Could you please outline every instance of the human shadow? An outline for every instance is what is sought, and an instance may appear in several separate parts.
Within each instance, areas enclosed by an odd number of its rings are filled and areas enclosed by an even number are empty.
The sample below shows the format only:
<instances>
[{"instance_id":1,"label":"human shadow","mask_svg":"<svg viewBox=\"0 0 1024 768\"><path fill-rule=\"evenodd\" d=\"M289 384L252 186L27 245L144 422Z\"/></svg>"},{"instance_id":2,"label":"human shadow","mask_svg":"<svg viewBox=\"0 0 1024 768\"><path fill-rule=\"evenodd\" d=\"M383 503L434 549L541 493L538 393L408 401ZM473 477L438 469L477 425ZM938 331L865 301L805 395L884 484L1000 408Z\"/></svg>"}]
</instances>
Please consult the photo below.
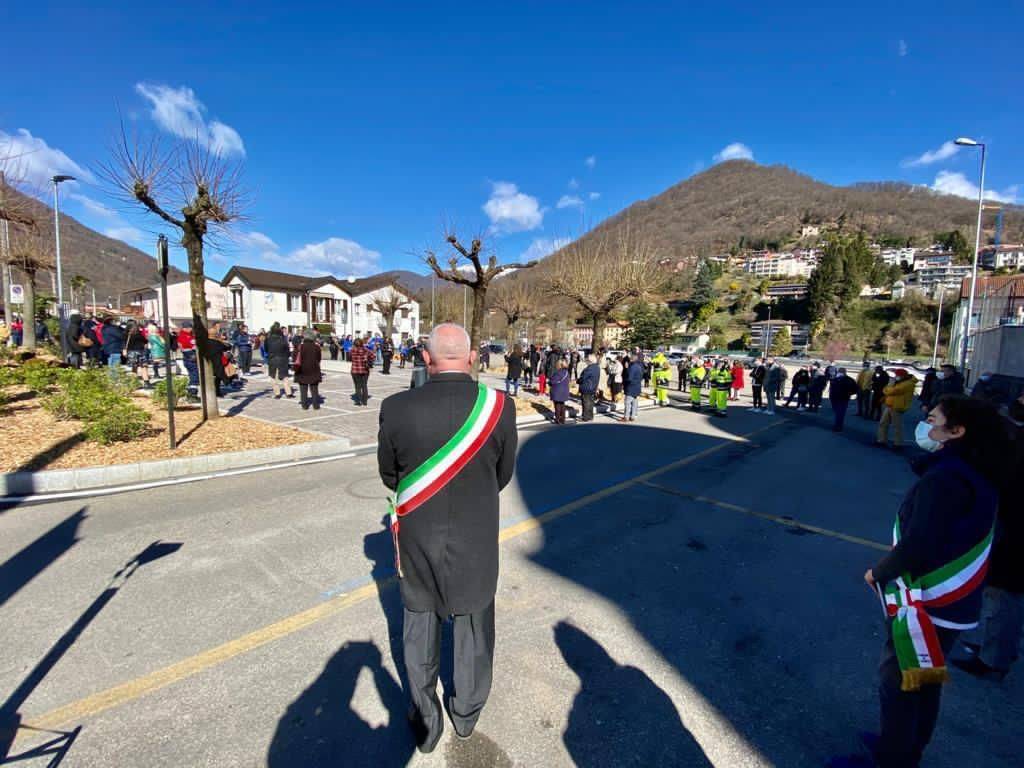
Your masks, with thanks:
<instances>
[{"instance_id":1,"label":"human shadow","mask_svg":"<svg viewBox=\"0 0 1024 768\"><path fill-rule=\"evenodd\" d=\"M108 585L53 645L47 653L33 668L0 706L0 763L22 760L23 756L10 757L10 750L18 730L26 728L21 722L21 707L32 693L132 576L143 566L174 553L181 547L182 543L157 540L146 547L115 572Z\"/></svg>"},{"instance_id":2,"label":"human shadow","mask_svg":"<svg viewBox=\"0 0 1024 768\"><path fill-rule=\"evenodd\" d=\"M279 720L267 756L268 768L313 768L317 766L374 766L378 768L406 766L416 746L407 723L405 699L398 683L383 666L379 648L372 641L352 641L344 644L331 658L315 681L290 704ZM357 681L363 668L369 670L384 708L388 714L387 723L374 726L362 719L352 707Z\"/></svg>"},{"instance_id":3,"label":"human shadow","mask_svg":"<svg viewBox=\"0 0 1024 768\"><path fill-rule=\"evenodd\" d=\"M55 461L86 440L84 433L79 432L61 440L57 443L47 447L24 462L16 468L13 472L34 472L44 470Z\"/></svg>"},{"instance_id":4,"label":"human shadow","mask_svg":"<svg viewBox=\"0 0 1024 768\"><path fill-rule=\"evenodd\" d=\"M580 679L581 687L573 702L563 740L574 763L582 768L617 767L625 765L654 766L712 766L702 749L684 725L672 700L639 668L618 664L599 643L584 631L562 620L554 628L555 642L567 664Z\"/></svg>"},{"instance_id":5,"label":"human shadow","mask_svg":"<svg viewBox=\"0 0 1024 768\"><path fill-rule=\"evenodd\" d=\"M382 522L383 530L368 534L364 538L364 554L372 564L371 575L377 587L378 599L387 624L389 647L394 665L398 673L401 685L404 689L406 685L403 644L403 607L399 590L394 582L397 576L393 538L391 533L389 516L385 515Z\"/></svg>"},{"instance_id":6,"label":"human shadow","mask_svg":"<svg viewBox=\"0 0 1024 768\"><path fill-rule=\"evenodd\" d=\"M86 506L57 524L3 563L0 567L0 606L71 548L79 541L78 534L79 527L86 516Z\"/></svg>"},{"instance_id":7,"label":"human shadow","mask_svg":"<svg viewBox=\"0 0 1024 768\"><path fill-rule=\"evenodd\" d=\"M741 476L745 485L735 493L760 499L765 511L803 510L794 499L828 499L826 517L810 519L841 528L845 519L862 520L865 506L887 503L888 487L902 478L903 466L886 469L871 461L865 464L874 474L872 486L848 497L831 494L832 477L827 471L780 477L775 462L799 436L800 424L791 421L767 430L774 420L740 413L725 419L704 415L706 429L696 432L645 425L642 419L636 424L593 423L579 430L543 429L522 442L517 469L518 489L530 514L536 518L621 483L616 493L595 497L582 509L546 522L529 560L616 607L642 639L766 762L779 765L811 765L845 744L836 724L868 723L864 715L871 688L862 681L876 654L874 604L865 599L856 575L874 555L855 545L822 546L820 537L787 535L787 529L705 503ZM569 457L586 471L561 473L557 484L542 481ZM574 720L566 745L579 749L576 733L589 733L581 721ZM622 699L631 708L637 701Z\"/></svg>"}]
</instances>

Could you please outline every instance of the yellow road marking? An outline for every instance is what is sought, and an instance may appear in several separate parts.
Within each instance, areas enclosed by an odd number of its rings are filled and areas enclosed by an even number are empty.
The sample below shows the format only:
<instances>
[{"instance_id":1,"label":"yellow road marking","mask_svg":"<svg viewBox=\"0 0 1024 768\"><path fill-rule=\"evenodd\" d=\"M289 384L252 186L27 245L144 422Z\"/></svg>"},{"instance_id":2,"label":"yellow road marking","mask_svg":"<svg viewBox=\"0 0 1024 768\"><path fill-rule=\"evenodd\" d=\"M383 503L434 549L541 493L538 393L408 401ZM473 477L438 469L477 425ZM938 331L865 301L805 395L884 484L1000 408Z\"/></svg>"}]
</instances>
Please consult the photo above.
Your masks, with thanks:
<instances>
[{"instance_id":1,"label":"yellow road marking","mask_svg":"<svg viewBox=\"0 0 1024 768\"><path fill-rule=\"evenodd\" d=\"M878 550L888 552L892 546L855 536L809 524L793 519L762 512L741 506L700 495L687 493L667 486L642 480L643 485L660 491L669 494L762 519L792 528L796 528Z\"/></svg>"},{"instance_id":2,"label":"yellow road marking","mask_svg":"<svg viewBox=\"0 0 1024 768\"><path fill-rule=\"evenodd\" d=\"M95 715L192 676L273 641L280 639L363 602L397 581L395 576L376 582L372 582L347 593L163 668L55 709L31 721L30 726L39 729L53 729ZM505 542L588 505L664 473L680 468L784 422L779 420L732 440L727 441L582 497L540 515L509 526L500 532L499 542Z\"/></svg>"}]
</instances>

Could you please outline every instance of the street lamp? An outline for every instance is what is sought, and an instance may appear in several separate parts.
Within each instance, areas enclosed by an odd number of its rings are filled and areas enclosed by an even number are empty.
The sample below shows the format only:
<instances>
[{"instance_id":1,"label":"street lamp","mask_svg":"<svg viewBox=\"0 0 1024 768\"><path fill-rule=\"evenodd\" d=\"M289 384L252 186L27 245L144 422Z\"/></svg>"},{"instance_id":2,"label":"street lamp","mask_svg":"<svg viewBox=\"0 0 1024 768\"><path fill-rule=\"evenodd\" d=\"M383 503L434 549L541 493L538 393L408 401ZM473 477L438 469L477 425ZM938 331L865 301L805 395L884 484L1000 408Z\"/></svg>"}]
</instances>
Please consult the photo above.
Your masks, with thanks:
<instances>
[{"instance_id":1,"label":"street lamp","mask_svg":"<svg viewBox=\"0 0 1024 768\"><path fill-rule=\"evenodd\" d=\"M61 260L60 239L59 216L59 205L58 188L60 183L68 181L76 181L75 177L68 175L54 175L52 179L54 191L55 238L55 246L58 308L63 304L62 267Z\"/></svg>"},{"instance_id":2,"label":"street lamp","mask_svg":"<svg viewBox=\"0 0 1024 768\"><path fill-rule=\"evenodd\" d=\"M978 211L976 231L976 237L969 299L962 337L962 344L960 366L961 373L966 383L967 373L968 349L971 322L976 291L981 232L986 153L986 145L970 138L960 137L955 140L955 145L970 147L980 147L981 153Z\"/></svg>"}]
</instances>

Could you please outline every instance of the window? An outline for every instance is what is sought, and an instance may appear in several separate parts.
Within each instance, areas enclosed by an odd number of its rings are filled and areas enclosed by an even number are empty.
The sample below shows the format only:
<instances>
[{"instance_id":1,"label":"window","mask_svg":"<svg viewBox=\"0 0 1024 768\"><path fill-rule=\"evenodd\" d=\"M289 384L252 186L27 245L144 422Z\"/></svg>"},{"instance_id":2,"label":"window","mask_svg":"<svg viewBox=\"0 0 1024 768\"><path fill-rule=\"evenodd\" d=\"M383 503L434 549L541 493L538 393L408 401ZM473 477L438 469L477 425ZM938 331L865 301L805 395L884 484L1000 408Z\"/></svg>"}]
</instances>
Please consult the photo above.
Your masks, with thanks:
<instances>
[{"instance_id":1,"label":"window","mask_svg":"<svg viewBox=\"0 0 1024 768\"><path fill-rule=\"evenodd\" d=\"M301 294L293 293L289 293L287 296L287 311L292 312L297 311L301 311L302 299L303 298Z\"/></svg>"}]
</instances>

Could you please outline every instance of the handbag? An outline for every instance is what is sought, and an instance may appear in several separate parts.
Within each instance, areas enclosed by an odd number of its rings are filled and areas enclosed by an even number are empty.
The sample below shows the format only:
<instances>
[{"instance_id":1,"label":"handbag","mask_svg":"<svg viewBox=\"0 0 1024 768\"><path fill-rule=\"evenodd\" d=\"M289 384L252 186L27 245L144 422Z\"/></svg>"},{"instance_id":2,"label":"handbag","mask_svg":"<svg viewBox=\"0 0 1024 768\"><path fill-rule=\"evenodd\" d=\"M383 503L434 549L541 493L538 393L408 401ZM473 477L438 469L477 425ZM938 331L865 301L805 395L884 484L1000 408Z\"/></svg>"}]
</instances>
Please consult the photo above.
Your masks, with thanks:
<instances>
[{"instance_id":1,"label":"handbag","mask_svg":"<svg viewBox=\"0 0 1024 768\"><path fill-rule=\"evenodd\" d=\"M93 346L93 341L89 338L83 334L78 339L76 343L80 347L84 348L88 348Z\"/></svg>"},{"instance_id":2,"label":"handbag","mask_svg":"<svg viewBox=\"0 0 1024 768\"><path fill-rule=\"evenodd\" d=\"M296 357L292 364L293 369L296 373L300 371L301 367L301 345L300 345L297 352Z\"/></svg>"}]
</instances>

